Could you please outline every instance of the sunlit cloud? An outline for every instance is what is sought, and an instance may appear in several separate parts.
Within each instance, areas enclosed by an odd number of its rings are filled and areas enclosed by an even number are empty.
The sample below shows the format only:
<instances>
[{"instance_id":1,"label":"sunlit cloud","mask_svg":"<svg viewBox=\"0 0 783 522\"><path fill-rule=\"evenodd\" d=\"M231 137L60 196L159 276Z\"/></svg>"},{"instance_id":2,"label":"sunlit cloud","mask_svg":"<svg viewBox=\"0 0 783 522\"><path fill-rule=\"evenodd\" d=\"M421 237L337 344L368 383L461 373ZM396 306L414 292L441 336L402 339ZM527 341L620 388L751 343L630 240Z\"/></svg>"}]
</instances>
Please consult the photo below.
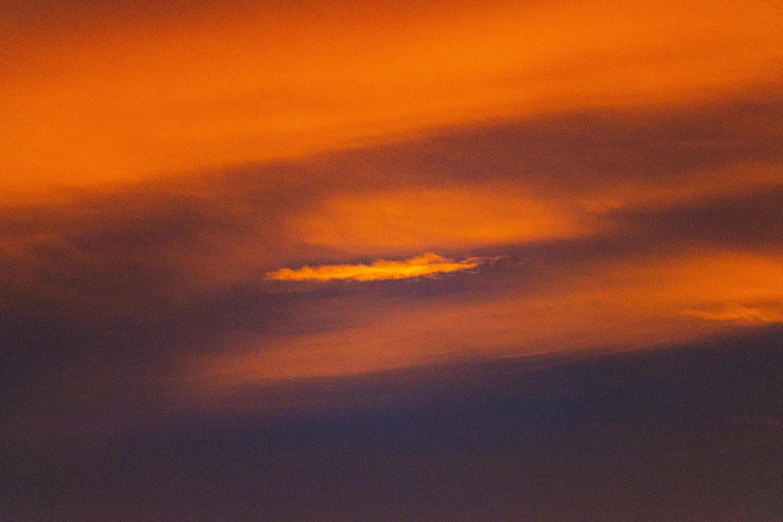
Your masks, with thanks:
<instances>
[{"instance_id":1,"label":"sunlit cloud","mask_svg":"<svg viewBox=\"0 0 783 522\"><path fill-rule=\"evenodd\" d=\"M645 349L674 343L691 342L708 336L719 335L740 326L779 323L783 276L779 255L704 253L657 256L558 267L547 280L546 271L538 272L539 283L519 292L524 270L504 274L506 292L494 290L483 295L462 296L458 299L378 299L377 295L352 294L308 309L309 321L324 327L270 340L247 335L240 338L231 335L208 356L186 357L186 374L194 383L195 395L205 385L210 391L292 379L337 377L370 373L474 357L511 357L610 349ZM475 276L487 282L498 275L485 271ZM703 313L683 313L684 309Z\"/></svg>"},{"instance_id":2,"label":"sunlit cloud","mask_svg":"<svg viewBox=\"0 0 783 522\"><path fill-rule=\"evenodd\" d=\"M783 323L783 306L765 305L760 305L754 306L737 303L727 303L722 305L683 311L685 315L711 321L729 322L743 324L756 324Z\"/></svg>"},{"instance_id":3,"label":"sunlit cloud","mask_svg":"<svg viewBox=\"0 0 783 522\"><path fill-rule=\"evenodd\" d=\"M649 3L625 2L609 10L600 2L501 2L490 5L466 2L361 6L340 2L325 9L317 2L289 3L199 3L185 16L152 14L142 7L111 8L107 1L104 14L75 2L57 7L55 16L35 15L41 4L13 3L0 19L0 32L13 42L13 53L3 55L3 80L0 86L0 149L0 198L11 188L25 189L36 199L41 188L61 184L87 185L155 178L163 173L182 172L284 158L419 135L434 128L468 126L481 122L600 107L640 107L708 101L759 85L779 83L782 57L779 7L773 2L728 2L715 10L714 3L701 0L684 5L678 2Z\"/></svg>"},{"instance_id":4,"label":"sunlit cloud","mask_svg":"<svg viewBox=\"0 0 783 522\"><path fill-rule=\"evenodd\" d=\"M400 261L376 260L370 264L358 264L324 265L313 267L307 266L297 269L283 268L266 274L266 278L271 280L294 281L318 281L341 280L369 281L403 279L421 277L435 277L440 274L470 270L490 260L490 258L478 257L471 257L458 261L443 257L433 253L426 253L420 256Z\"/></svg>"},{"instance_id":5,"label":"sunlit cloud","mask_svg":"<svg viewBox=\"0 0 783 522\"><path fill-rule=\"evenodd\" d=\"M340 195L326 200L308 212L290 221L291 233L304 238L309 244L364 254L371 253L388 254L399 251L474 248L509 243L584 236L594 232L597 225L588 213L571 203L524 193L526 188L506 183L444 188L421 188Z\"/></svg>"},{"instance_id":6,"label":"sunlit cloud","mask_svg":"<svg viewBox=\"0 0 783 522\"><path fill-rule=\"evenodd\" d=\"M783 4L780 0L635 2L627 0L452 2L92 0L0 0L0 343L4 468L0 483L19 484L0 502L0 519L275 518L354 518L372 505L392 518L491 518L566 519L576 511L594 519L633 511L637 518L664 519L676 510L701 518L763 518L774 496L770 456L783 444L782 387L783 361L777 354L783 331ZM657 490L659 514L633 507L651 482L686 492L684 498ZM365 493L391 490L415 501L387 509ZM243 492L254 493L207 505L201 500L216 489ZM621 500L607 506L621 480L641 476ZM646 474L668 460L673 477ZM726 475L723 456L745 465ZM418 495L420 477L436 489ZM480 495L489 490L502 492L488 504ZM549 502L562 491L576 493L562 502ZM728 506L714 492L741 501ZM420 500L438 500L435 512Z\"/></svg>"}]
</instances>

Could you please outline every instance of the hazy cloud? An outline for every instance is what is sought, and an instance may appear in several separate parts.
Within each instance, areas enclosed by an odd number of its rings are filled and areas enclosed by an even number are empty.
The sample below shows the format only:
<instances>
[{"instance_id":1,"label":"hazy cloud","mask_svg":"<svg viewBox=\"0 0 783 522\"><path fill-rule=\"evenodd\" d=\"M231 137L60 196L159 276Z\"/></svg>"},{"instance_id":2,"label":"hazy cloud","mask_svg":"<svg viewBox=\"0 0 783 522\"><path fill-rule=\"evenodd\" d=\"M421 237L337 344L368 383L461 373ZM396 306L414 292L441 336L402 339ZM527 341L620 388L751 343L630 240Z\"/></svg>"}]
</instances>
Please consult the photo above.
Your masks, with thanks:
<instances>
[{"instance_id":1,"label":"hazy cloud","mask_svg":"<svg viewBox=\"0 0 783 522\"><path fill-rule=\"evenodd\" d=\"M744 324L752 324L783 323L783 303L760 305L746 305L738 303L727 303L725 304L697 309L688 310L682 313L690 316L711 321L723 321Z\"/></svg>"}]
</instances>

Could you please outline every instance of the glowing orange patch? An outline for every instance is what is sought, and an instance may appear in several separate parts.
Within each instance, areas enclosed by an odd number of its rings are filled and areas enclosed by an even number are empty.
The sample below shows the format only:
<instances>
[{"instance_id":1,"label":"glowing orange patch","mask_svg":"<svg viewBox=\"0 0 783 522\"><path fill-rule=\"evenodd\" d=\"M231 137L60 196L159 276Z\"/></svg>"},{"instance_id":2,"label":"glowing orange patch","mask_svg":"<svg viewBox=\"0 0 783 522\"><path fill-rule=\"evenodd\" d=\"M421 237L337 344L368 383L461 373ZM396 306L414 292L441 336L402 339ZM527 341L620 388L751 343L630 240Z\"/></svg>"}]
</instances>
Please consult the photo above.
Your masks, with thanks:
<instances>
[{"instance_id":1,"label":"glowing orange patch","mask_svg":"<svg viewBox=\"0 0 783 522\"><path fill-rule=\"evenodd\" d=\"M431 128L472 126L476 123L596 107L634 107L707 101L770 83L779 84L783 50L778 2L723 2L718 10L711 1L699 0L684 5L680 2L502 2L489 4L472 2L328 3L251 3L257 7L241 7L239 2L199 2L186 14L107 13L101 17L76 3L34 2L31 6L62 5L52 17L33 6L15 16L14 1L0 19L0 32L14 51L2 53L3 74L0 83L0 199L12 188L36 199L46 186L103 184L291 157L416 135Z\"/></svg>"},{"instance_id":2,"label":"glowing orange patch","mask_svg":"<svg viewBox=\"0 0 783 522\"><path fill-rule=\"evenodd\" d=\"M354 194L331 198L308 214L292 219L290 233L306 239L309 244L355 253L389 255L397 251L476 248L506 243L524 242L543 239L577 237L594 232L596 225L586 213L565 202L538 197L510 185L497 184L477 187L429 188L418 188L368 194Z\"/></svg>"},{"instance_id":3,"label":"glowing orange patch","mask_svg":"<svg viewBox=\"0 0 783 522\"><path fill-rule=\"evenodd\" d=\"M477 257L471 257L460 261L456 261L439 256L433 253L426 253L421 256L399 261L377 260L370 264L336 265L324 265L315 267L305 266L299 269L283 268L266 274L266 279L293 281L314 281L347 280L366 281L400 279L420 277L433 277L439 274L469 270L477 267L488 260L487 258Z\"/></svg>"}]
</instances>

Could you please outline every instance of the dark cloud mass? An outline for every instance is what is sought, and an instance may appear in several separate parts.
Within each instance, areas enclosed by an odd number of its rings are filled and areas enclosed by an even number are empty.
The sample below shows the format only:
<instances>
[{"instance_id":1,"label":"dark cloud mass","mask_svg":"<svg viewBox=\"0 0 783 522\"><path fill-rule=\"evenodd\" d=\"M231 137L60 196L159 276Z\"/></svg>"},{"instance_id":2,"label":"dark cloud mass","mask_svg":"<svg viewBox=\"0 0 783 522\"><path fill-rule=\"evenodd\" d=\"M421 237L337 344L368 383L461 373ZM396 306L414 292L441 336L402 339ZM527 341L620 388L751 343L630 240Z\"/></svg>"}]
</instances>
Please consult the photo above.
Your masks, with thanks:
<instances>
[{"instance_id":1,"label":"dark cloud mass","mask_svg":"<svg viewBox=\"0 0 783 522\"><path fill-rule=\"evenodd\" d=\"M704 243L730 249L766 249L779 250L781 233L783 229L783 190L778 185L750 195L740 196L728 196L717 199L684 206L678 206L660 211L638 211L622 212L616 219L659 243L680 244L687 241Z\"/></svg>"},{"instance_id":2,"label":"dark cloud mass","mask_svg":"<svg viewBox=\"0 0 783 522\"><path fill-rule=\"evenodd\" d=\"M781 405L780 328L775 327L662 351L597 357L497 362L491 361L397 372L338 381L295 384L289 390L267 391L290 403L309 402L309 413L292 413L291 409L262 413L252 409L210 418L193 416L159 427L63 441L46 447L14 445L4 456L3 497L9 517L30 520L58 518L145 520L163 515L173 518L245 519L394 520L404 519L473 520L481 518L555 520L585 517L618 520L777 518L783 509L780 468L783 463L783 430L780 425ZM356 395L366 398L360 405L345 400Z\"/></svg>"},{"instance_id":3,"label":"dark cloud mass","mask_svg":"<svg viewBox=\"0 0 783 522\"><path fill-rule=\"evenodd\" d=\"M556 194L589 191L623 182L635 182L652 187L672 183L679 184L712 169L747 164L770 163L774 169L783 153L779 144L783 134L783 104L780 87L774 87L729 100L692 107L677 107L631 111L588 111L544 117L427 138L414 142L338 154L335 163L332 172L349 171L348 182L365 179L373 189L379 181L386 184L418 182L424 185L457 182L478 183L509 180L532 184L537 191Z\"/></svg>"}]
</instances>

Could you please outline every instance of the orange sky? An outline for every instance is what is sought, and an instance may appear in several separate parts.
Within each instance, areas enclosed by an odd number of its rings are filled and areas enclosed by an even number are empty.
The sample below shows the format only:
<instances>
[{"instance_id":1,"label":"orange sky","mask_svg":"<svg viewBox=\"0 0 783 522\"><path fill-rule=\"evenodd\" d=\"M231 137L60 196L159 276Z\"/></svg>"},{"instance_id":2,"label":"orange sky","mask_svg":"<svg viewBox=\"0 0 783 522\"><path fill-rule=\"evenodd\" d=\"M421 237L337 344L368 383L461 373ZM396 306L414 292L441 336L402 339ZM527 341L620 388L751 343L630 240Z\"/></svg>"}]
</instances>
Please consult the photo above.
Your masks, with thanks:
<instances>
[{"instance_id":1,"label":"orange sky","mask_svg":"<svg viewBox=\"0 0 783 522\"><path fill-rule=\"evenodd\" d=\"M0 0L0 520L783 520L783 60L783 0L447 0Z\"/></svg>"},{"instance_id":2,"label":"orange sky","mask_svg":"<svg viewBox=\"0 0 783 522\"><path fill-rule=\"evenodd\" d=\"M512 286L492 297L441 301L407 302L366 300L355 297L331 303L332 311L325 313L347 319L349 324L333 330L280 339L268 345L247 337L230 338L228 353L196 359L193 377L213 391L212 385L245 385L270 379L336 376L477 357L535 355L588 349L609 350L628 350L691 340L741 327L783 322L783 255L713 254L631 260L611 266L589 266L575 273L563 272L549 287L532 291L515 291ZM516 270L531 270L523 265ZM323 319L322 312L313 318Z\"/></svg>"},{"instance_id":3,"label":"orange sky","mask_svg":"<svg viewBox=\"0 0 783 522\"><path fill-rule=\"evenodd\" d=\"M37 307L81 324L119 321L178 325L177 336L144 356L155 362L155 379L198 390L283 379L354 374L469 357L504 357L595 349L638 349L783 320L781 192L783 188L783 8L779 2L554 2L439 3L376 2L220 4L204 1L193 4L5 2L0 7L0 281L0 311L24 315Z\"/></svg>"},{"instance_id":4,"label":"orange sky","mask_svg":"<svg viewBox=\"0 0 783 522\"><path fill-rule=\"evenodd\" d=\"M225 167L413 136L441 127L482 124L495 120L592 107L633 107L712 100L740 91L780 83L783 66L783 12L776 1L708 3L561 2L531 4L514 2L482 3L456 2L434 6L399 2L367 5L357 2L258 5L252 8L240 3L157 6L153 3L61 5L54 3L3 2L0 99L0 183L19 198L19 193L52 195L52 185L87 185Z\"/></svg>"}]
</instances>

